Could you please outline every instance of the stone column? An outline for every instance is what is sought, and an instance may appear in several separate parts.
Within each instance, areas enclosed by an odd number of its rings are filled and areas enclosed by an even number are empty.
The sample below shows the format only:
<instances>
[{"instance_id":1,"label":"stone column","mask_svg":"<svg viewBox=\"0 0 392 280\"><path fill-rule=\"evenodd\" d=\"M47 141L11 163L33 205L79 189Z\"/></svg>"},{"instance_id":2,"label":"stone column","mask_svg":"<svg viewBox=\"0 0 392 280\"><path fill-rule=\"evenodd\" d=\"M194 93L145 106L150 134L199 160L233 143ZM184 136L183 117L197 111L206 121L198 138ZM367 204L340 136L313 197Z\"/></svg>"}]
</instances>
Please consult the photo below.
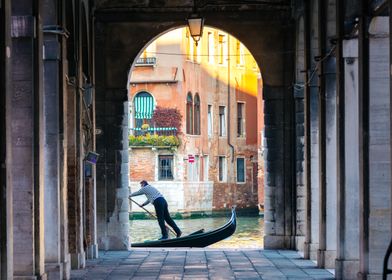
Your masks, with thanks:
<instances>
[{"instance_id":1,"label":"stone column","mask_svg":"<svg viewBox=\"0 0 392 280\"><path fill-rule=\"evenodd\" d=\"M310 193L307 193L307 199L311 201L308 206L310 206L310 228L311 226L309 241L309 255L310 259L317 259L317 254L319 247L320 204L320 195L319 191L320 183L320 169L319 154L320 150L319 135L319 84L317 75L316 62L314 57L319 55L318 44L319 29L318 16L318 1L311 1L310 10L310 35L309 58L310 60L308 80L309 86L310 110L310 161Z\"/></svg>"},{"instance_id":2,"label":"stone column","mask_svg":"<svg viewBox=\"0 0 392 280\"><path fill-rule=\"evenodd\" d=\"M95 49L96 57L105 57L101 64L95 68L96 88L96 127L103 132L96 138L97 152L101 155L97 167L97 209L98 245L100 249L126 250L130 248L129 233L129 203L128 196L129 192L128 187L129 182L128 149L128 119L129 115L128 100L128 92L127 88L128 84L127 69L124 69L117 60L123 53L110 49L111 39L106 37L106 28L110 28L101 23L95 24ZM119 73L119 75L114 77L112 73ZM105 68L111 68L110 71Z\"/></svg>"},{"instance_id":3,"label":"stone column","mask_svg":"<svg viewBox=\"0 0 392 280\"><path fill-rule=\"evenodd\" d=\"M12 70L10 76L12 87L11 109L8 113L10 124L9 147L8 147L10 162L10 176L12 181L13 199L12 204L16 206L13 210L13 233L14 237L13 250L14 277L22 277L26 279L36 279L36 277L46 277L44 268L43 195L43 182L42 178L43 158L42 126L43 122L41 77L42 73L42 48L41 33L35 31L35 27L40 30L39 16L33 12L37 1L23 2L13 3L11 25L12 49L10 50Z\"/></svg>"},{"instance_id":4,"label":"stone column","mask_svg":"<svg viewBox=\"0 0 392 280\"><path fill-rule=\"evenodd\" d=\"M59 115L59 93L60 89L59 85L60 67L60 46L57 35L48 32L44 32L43 74L44 90L43 106L44 124L44 133L43 137L44 145L44 200L45 206L44 210L45 214L44 220L45 236L45 269L49 278L62 279L62 267L60 255L60 178ZM49 28L56 25L58 21L56 1L45 0L43 4L43 28Z\"/></svg>"},{"instance_id":5,"label":"stone column","mask_svg":"<svg viewBox=\"0 0 392 280\"><path fill-rule=\"evenodd\" d=\"M305 140L305 132L304 91L305 87L304 82L305 56L304 19L302 15L297 22L297 30L296 34L297 38L296 45L296 86L294 87L295 109L295 148L296 146L295 159L296 163L295 165L296 205L296 244L295 248L300 251L304 251L306 228L306 200L305 177L305 150L304 146Z\"/></svg>"},{"instance_id":6,"label":"stone column","mask_svg":"<svg viewBox=\"0 0 392 280\"><path fill-rule=\"evenodd\" d=\"M0 279L10 279L13 274L13 258L12 254L13 238L13 208L12 204L13 200L12 193L11 168L10 170L11 163L10 158L6 156L7 151L11 146L10 135L11 127L11 123L6 116L10 114L12 93L10 75L11 70L10 66L11 62L10 58L11 54L10 44L11 45L10 29L11 25L10 8L10 1L0 1L0 92L3 92L0 96L0 185Z\"/></svg>"},{"instance_id":7,"label":"stone column","mask_svg":"<svg viewBox=\"0 0 392 280\"><path fill-rule=\"evenodd\" d=\"M292 182L286 179L292 176L285 165L285 161L290 160L290 153L285 144L292 140L288 131L287 115L288 111L285 104L286 101L285 96L287 88L283 87L272 87L265 85L263 90L265 131L264 139L265 143L264 159L266 168L265 173L265 211L264 215L265 223L265 231L264 244L265 248L290 248L294 247L292 227L292 217L287 213L292 213L292 206L289 201L291 200Z\"/></svg>"},{"instance_id":8,"label":"stone column","mask_svg":"<svg viewBox=\"0 0 392 280\"><path fill-rule=\"evenodd\" d=\"M358 39L352 39L343 41L344 75L345 79L344 92L345 105L344 124L345 129L344 134L345 143L339 143L344 145L344 153L345 162L343 170L346 172L340 175L345 177L345 184L339 187L339 205L337 214L340 233L337 242L337 258L335 263L336 271L336 275L338 279L356 279L359 268L359 250L358 246L359 242L359 217L354 213L359 213L359 195L358 191L359 179L359 159L358 152L359 148L358 135L359 131L358 120Z\"/></svg>"},{"instance_id":9,"label":"stone column","mask_svg":"<svg viewBox=\"0 0 392 280\"><path fill-rule=\"evenodd\" d=\"M337 220L336 215L337 191L336 180L337 176L336 172L337 150L336 140L337 136L336 134L337 130L336 107L336 76L335 69L336 61L333 56L326 60L325 71L325 80L326 88L325 86L326 108L326 159L326 222L326 249L324 255L325 268L334 268L336 255L336 234Z\"/></svg>"},{"instance_id":10,"label":"stone column","mask_svg":"<svg viewBox=\"0 0 392 280\"><path fill-rule=\"evenodd\" d=\"M104 167L105 182L98 179L98 193L102 192L106 194L103 201L103 205L106 209L104 214L101 207L98 211L101 217L97 217L102 220L102 214L106 215L105 222L102 226L107 229L103 232L101 230L98 242L100 248L108 250L126 250L130 247L129 236L129 205L128 196L129 192L128 187L129 182L128 149L128 112L127 91L122 89L106 89L105 102L104 100L105 114L97 117L97 126L102 128L104 134L97 139L98 152L104 156L100 162L98 169ZM104 151L102 148L101 143L104 144ZM100 142L102 136L104 142Z\"/></svg>"},{"instance_id":11,"label":"stone column","mask_svg":"<svg viewBox=\"0 0 392 280\"><path fill-rule=\"evenodd\" d=\"M391 238L391 194L390 153L390 108L389 83L390 79L389 50L389 17L374 17L371 22L369 28L369 208L368 246L369 250L368 262L369 260L367 277L373 279L381 277L383 259L387 248Z\"/></svg>"},{"instance_id":12,"label":"stone column","mask_svg":"<svg viewBox=\"0 0 392 280\"><path fill-rule=\"evenodd\" d=\"M336 14L335 1L329 0L323 7L326 12L325 19L326 36L324 42L326 55L331 54L324 60L323 71L325 82L325 163L325 212L325 240L324 263L325 268L335 268L336 248L336 240L337 218L336 214L337 204L337 147L337 126L336 81L336 58L332 51L334 47L328 39L336 36L336 30L335 26L336 20Z\"/></svg>"}]
</instances>

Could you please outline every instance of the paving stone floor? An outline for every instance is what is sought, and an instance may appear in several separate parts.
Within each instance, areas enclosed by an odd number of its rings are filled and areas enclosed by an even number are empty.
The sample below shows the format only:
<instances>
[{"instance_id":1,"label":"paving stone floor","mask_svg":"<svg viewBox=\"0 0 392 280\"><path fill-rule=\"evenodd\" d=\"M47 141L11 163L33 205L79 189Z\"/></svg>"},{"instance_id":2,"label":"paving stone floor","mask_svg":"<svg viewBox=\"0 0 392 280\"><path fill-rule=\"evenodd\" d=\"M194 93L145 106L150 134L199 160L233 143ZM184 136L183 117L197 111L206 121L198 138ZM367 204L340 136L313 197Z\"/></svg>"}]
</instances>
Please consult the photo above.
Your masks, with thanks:
<instances>
[{"instance_id":1,"label":"paving stone floor","mask_svg":"<svg viewBox=\"0 0 392 280\"><path fill-rule=\"evenodd\" d=\"M117 280L130 279L146 280L159 279L165 280L174 279L210 280L243 279L249 280L257 279L334 279L333 274L326 270L317 268L314 262L303 259L296 251L264 250L250 249L246 250L232 249L135 249L131 251L103 251L99 253L99 259L89 260L84 270L73 270L70 278L74 280L83 279L113 279Z\"/></svg>"}]
</instances>

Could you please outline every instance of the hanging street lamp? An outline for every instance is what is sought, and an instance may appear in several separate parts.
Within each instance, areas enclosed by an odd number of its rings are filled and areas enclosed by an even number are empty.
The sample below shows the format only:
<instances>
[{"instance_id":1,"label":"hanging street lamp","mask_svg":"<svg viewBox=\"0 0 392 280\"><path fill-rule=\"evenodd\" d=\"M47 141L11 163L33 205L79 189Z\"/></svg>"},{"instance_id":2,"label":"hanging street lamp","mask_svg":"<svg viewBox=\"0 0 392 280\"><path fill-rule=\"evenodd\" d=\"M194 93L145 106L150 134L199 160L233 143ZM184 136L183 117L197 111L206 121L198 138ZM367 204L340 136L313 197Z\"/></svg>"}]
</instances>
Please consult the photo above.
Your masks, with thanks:
<instances>
[{"instance_id":1,"label":"hanging street lamp","mask_svg":"<svg viewBox=\"0 0 392 280\"><path fill-rule=\"evenodd\" d=\"M190 17L188 17L187 21L190 34L195 42L195 43L197 47L198 43L202 36L204 24L204 18L197 14L191 14Z\"/></svg>"}]
</instances>

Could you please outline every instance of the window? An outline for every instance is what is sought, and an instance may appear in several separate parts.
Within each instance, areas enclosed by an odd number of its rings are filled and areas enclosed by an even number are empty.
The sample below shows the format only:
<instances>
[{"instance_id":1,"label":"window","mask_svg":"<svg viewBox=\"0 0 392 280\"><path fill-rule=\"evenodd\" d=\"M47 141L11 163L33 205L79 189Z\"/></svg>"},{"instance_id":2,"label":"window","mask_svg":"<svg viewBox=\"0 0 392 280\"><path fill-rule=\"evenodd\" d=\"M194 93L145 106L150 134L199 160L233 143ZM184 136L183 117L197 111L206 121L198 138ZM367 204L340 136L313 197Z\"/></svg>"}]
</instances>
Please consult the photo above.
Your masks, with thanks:
<instances>
[{"instance_id":1,"label":"window","mask_svg":"<svg viewBox=\"0 0 392 280\"><path fill-rule=\"evenodd\" d=\"M226 136L226 123L225 110L225 106L219 106L219 136Z\"/></svg>"},{"instance_id":2,"label":"window","mask_svg":"<svg viewBox=\"0 0 392 280\"><path fill-rule=\"evenodd\" d=\"M193 101L192 94L189 92L187 96L186 113L186 130L187 134L193 134Z\"/></svg>"},{"instance_id":3,"label":"window","mask_svg":"<svg viewBox=\"0 0 392 280\"><path fill-rule=\"evenodd\" d=\"M210 63L214 63L214 34L212 32L208 32L208 62Z\"/></svg>"},{"instance_id":4,"label":"window","mask_svg":"<svg viewBox=\"0 0 392 280\"><path fill-rule=\"evenodd\" d=\"M153 98L152 95L147 92L141 92L137 94L136 94L133 101L134 113L133 115L134 119L134 128L139 129L141 128L143 124L146 124L151 125L151 120L155 107L155 103Z\"/></svg>"},{"instance_id":5,"label":"window","mask_svg":"<svg viewBox=\"0 0 392 280\"><path fill-rule=\"evenodd\" d=\"M245 104L243 103L238 102L237 105L237 137L242 137L245 135L245 131L244 127L245 125L244 110Z\"/></svg>"},{"instance_id":6,"label":"window","mask_svg":"<svg viewBox=\"0 0 392 280\"><path fill-rule=\"evenodd\" d=\"M186 58L187 60L191 60L193 53L193 40L190 35L188 29L186 29Z\"/></svg>"},{"instance_id":7,"label":"window","mask_svg":"<svg viewBox=\"0 0 392 280\"><path fill-rule=\"evenodd\" d=\"M219 156L219 176L218 180L221 182L225 182L227 177L227 170L226 161L226 157L222 156Z\"/></svg>"},{"instance_id":8,"label":"window","mask_svg":"<svg viewBox=\"0 0 392 280\"><path fill-rule=\"evenodd\" d=\"M237 182L240 183L244 183L245 181L245 159L243 158L237 158L236 165L237 171L236 169L237 178Z\"/></svg>"},{"instance_id":9,"label":"window","mask_svg":"<svg viewBox=\"0 0 392 280\"><path fill-rule=\"evenodd\" d=\"M201 61L201 52L202 42L202 38L200 38L200 42L199 40L197 47L195 42L193 47L194 49L194 62L200 63Z\"/></svg>"},{"instance_id":10,"label":"window","mask_svg":"<svg viewBox=\"0 0 392 280\"><path fill-rule=\"evenodd\" d=\"M195 135L200 135L200 99L198 94L196 93L194 100L194 131L193 131Z\"/></svg>"},{"instance_id":11,"label":"window","mask_svg":"<svg viewBox=\"0 0 392 280\"><path fill-rule=\"evenodd\" d=\"M244 56L245 56L244 52L244 48L240 41L237 40L236 43L236 63L238 66L242 66L246 63L245 62Z\"/></svg>"},{"instance_id":12,"label":"window","mask_svg":"<svg viewBox=\"0 0 392 280\"><path fill-rule=\"evenodd\" d=\"M208 105L208 118L207 122L208 128L208 135L210 138L213 134L213 118L212 109L212 105Z\"/></svg>"},{"instance_id":13,"label":"window","mask_svg":"<svg viewBox=\"0 0 392 280\"><path fill-rule=\"evenodd\" d=\"M154 41L146 48L136 62L135 66L152 66L156 65L156 42Z\"/></svg>"},{"instance_id":14,"label":"window","mask_svg":"<svg viewBox=\"0 0 392 280\"><path fill-rule=\"evenodd\" d=\"M224 59L225 45L225 36L220 34L218 37L219 41L218 42L219 46L218 44L219 50L219 63L222 64L224 63Z\"/></svg>"},{"instance_id":15,"label":"window","mask_svg":"<svg viewBox=\"0 0 392 280\"><path fill-rule=\"evenodd\" d=\"M173 180L173 155L159 155L158 161L159 166L159 170L158 179L161 180Z\"/></svg>"},{"instance_id":16,"label":"window","mask_svg":"<svg viewBox=\"0 0 392 280\"><path fill-rule=\"evenodd\" d=\"M204 181L208 181L209 177L209 156L207 155L206 154L203 158L203 177Z\"/></svg>"}]
</instances>

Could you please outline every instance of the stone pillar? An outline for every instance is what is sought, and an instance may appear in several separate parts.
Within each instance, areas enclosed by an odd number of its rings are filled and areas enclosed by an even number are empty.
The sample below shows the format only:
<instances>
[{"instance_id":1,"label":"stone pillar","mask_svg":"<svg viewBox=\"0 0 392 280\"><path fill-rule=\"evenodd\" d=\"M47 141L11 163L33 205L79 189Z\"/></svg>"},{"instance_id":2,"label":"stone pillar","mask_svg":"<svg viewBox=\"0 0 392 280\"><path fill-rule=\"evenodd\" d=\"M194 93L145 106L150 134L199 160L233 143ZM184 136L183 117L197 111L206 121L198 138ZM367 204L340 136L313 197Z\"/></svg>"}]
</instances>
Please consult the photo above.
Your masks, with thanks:
<instances>
[{"instance_id":1,"label":"stone pillar","mask_svg":"<svg viewBox=\"0 0 392 280\"><path fill-rule=\"evenodd\" d=\"M337 243L337 258L335 263L336 271L336 275L338 279L356 279L359 268L359 250L358 246L359 242L359 217L354 213L359 213L359 195L358 191L359 179L359 159L358 152L359 148L358 135L359 131L358 116L358 39L343 41L344 75L345 79L344 92L345 105L344 124L345 130L344 135L345 143L339 143L344 145L345 171L343 175L345 179L345 184L339 187L339 205L337 214L340 234Z\"/></svg>"},{"instance_id":2,"label":"stone pillar","mask_svg":"<svg viewBox=\"0 0 392 280\"><path fill-rule=\"evenodd\" d=\"M310 200L309 207L310 205L310 228L311 226L309 241L309 255L310 259L317 259L317 254L319 247L320 204L320 195L319 191L320 183L320 169L319 154L320 150L319 135L319 87L317 73L314 73L317 63L314 59L314 57L319 55L318 44L319 29L318 16L318 1L311 1L310 10L310 50L309 48L310 61L309 76L308 76L310 104L310 171L310 193L307 193L307 199Z\"/></svg>"},{"instance_id":3,"label":"stone pillar","mask_svg":"<svg viewBox=\"0 0 392 280\"><path fill-rule=\"evenodd\" d=\"M85 258L82 243L80 229L80 218L81 214L80 199L81 201L80 192L80 170L78 154L79 144L77 140L78 128L77 121L78 123L78 115L80 111L77 109L80 103L78 101L79 95L74 85L77 83L75 78L71 76L69 83L67 93L67 134L67 165L68 179L67 183L68 209L68 230L69 234L68 238L69 244L69 251L71 255L71 267L75 269L84 267Z\"/></svg>"},{"instance_id":4,"label":"stone pillar","mask_svg":"<svg viewBox=\"0 0 392 280\"><path fill-rule=\"evenodd\" d=\"M128 147L128 119L129 115L128 100L128 72L115 62L118 57L118 52L105 46L111 39L106 37L106 29L105 24L96 23L95 28L95 57L105 57L104 65L113 65L114 69L107 70L105 66L101 65L95 68L96 88L96 127L103 132L96 138L97 152L101 155L97 167L97 210L98 244L100 249L126 250L130 247L129 234L129 203L128 196L129 192L128 187L129 182ZM112 77L113 73L121 73L122 77Z\"/></svg>"},{"instance_id":5,"label":"stone pillar","mask_svg":"<svg viewBox=\"0 0 392 280\"><path fill-rule=\"evenodd\" d=\"M92 172L91 177L92 181L90 185L90 189L86 190L89 196L89 201L88 205L89 213L88 221L89 227L89 231L88 233L90 238L89 243L87 247L87 258L91 259L98 258L97 230L97 206L96 177L96 166L92 164L91 169ZM93 97L91 113L92 129L93 136L92 137L92 147L93 151L96 151L96 138L95 133L96 129L95 106L95 88L91 88ZM92 84L96 83L95 82L95 69L94 64L95 60L92 58L91 75ZM94 30L94 25L90 25L91 35L90 37L92 41L90 46L94 46L95 41ZM95 58L94 49L95 48L91 48L91 57Z\"/></svg>"},{"instance_id":6,"label":"stone pillar","mask_svg":"<svg viewBox=\"0 0 392 280\"><path fill-rule=\"evenodd\" d=\"M12 183L13 197L12 204L16 206L13 210L13 233L14 237L13 250L14 278L21 277L27 279L46 278L44 266L44 238L43 225L44 221L43 210L43 182L42 178L43 158L42 126L43 122L41 77L42 73L42 48L41 33L35 31L35 26L40 30L39 14L34 14L37 3L33 1L27 1L15 3L12 8L11 31L12 42L11 57L11 64L12 70L10 75L12 90L11 109L7 116L11 123L9 139L9 154L11 165L9 166Z\"/></svg>"},{"instance_id":7,"label":"stone pillar","mask_svg":"<svg viewBox=\"0 0 392 280\"><path fill-rule=\"evenodd\" d=\"M296 244L295 248L300 251L304 251L306 228L306 200L305 177L305 151L304 147L305 139L304 95L304 73L305 65L304 57L305 59L304 20L303 16L300 16L297 22L297 30L296 34L297 38L296 45L296 86L294 87L295 109L295 145L296 149L295 154L295 159L296 163L295 165L296 205Z\"/></svg>"},{"instance_id":8,"label":"stone pillar","mask_svg":"<svg viewBox=\"0 0 392 280\"><path fill-rule=\"evenodd\" d=\"M335 71L336 61L334 57L330 57L326 62L325 70L325 81L326 87L325 89L326 105L326 171L326 249L324 255L325 268L332 268L335 266L336 250L336 230L337 224L336 211L337 195L336 176L337 178L336 169L337 153L336 136L337 127L336 110L336 75Z\"/></svg>"},{"instance_id":9,"label":"stone pillar","mask_svg":"<svg viewBox=\"0 0 392 280\"><path fill-rule=\"evenodd\" d=\"M369 253L368 260L369 262L367 279L381 278L383 259L391 237L391 194L390 153L390 117L389 83L390 77L389 54L389 17L374 17L371 22L369 28L369 208L369 222L368 243Z\"/></svg>"},{"instance_id":10,"label":"stone pillar","mask_svg":"<svg viewBox=\"0 0 392 280\"><path fill-rule=\"evenodd\" d=\"M128 197L129 191L128 187L129 181L128 144L128 112L127 91L120 89L106 89L105 102L104 100L105 111L105 115L97 117L97 126L102 128L104 134L97 139L97 144L98 152L104 156L98 167L98 173L104 168L105 182L98 180L98 193L102 192L107 194L103 200L98 198L103 205L101 203L100 207L105 207L107 211L98 210L99 215L98 220L103 222L101 214L105 215L104 224L100 224L107 230L100 232L98 243L100 248L107 250L111 249L116 250L126 250L130 247L129 234L129 204ZM104 143L104 147L99 145ZM103 136L102 143L100 141Z\"/></svg>"},{"instance_id":11,"label":"stone pillar","mask_svg":"<svg viewBox=\"0 0 392 280\"><path fill-rule=\"evenodd\" d=\"M13 274L13 257L12 253L13 239L13 224L12 203L13 199L12 194L11 168L10 170L11 163L10 158L6 156L7 151L11 146L10 137L11 123L6 116L10 114L12 93L10 75L11 70L10 66L10 62L11 51L10 47L11 43L10 32L11 27L10 6L10 1L1 0L0 3L0 92L3 92L0 96L0 131L3 133L0 133L0 279L11 279Z\"/></svg>"},{"instance_id":12,"label":"stone pillar","mask_svg":"<svg viewBox=\"0 0 392 280\"><path fill-rule=\"evenodd\" d=\"M59 109L59 93L60 89L59 85L60 67L60 46L57 35L45 32L44 35L43 71L44 93L43 104L44 126L44 133L43 137L44 145L44 200L45 206L44 210L45 214L44 220L45 236L45 269L49 278L62 279L62 267L60 255L60 172ZM43 4L45 8L43 10L43 28L49 28L56 25L58 21L56 1L45 0Z\"/></svg>"},{"instance_id":13,"label":"stone pillar","mask_svg":"<svg viewBox=\"0 0 392 280\"><path fill-rule=\"evenodd\" d=\"M290 160L290 152L285 144L289 141L292 141L288 132L287 114L290 112L287 109L285 96L287 88L281 87L272 87L265 85L263 90L264 106L265 136L264 137L265 145L264 158L266 170L265 171L265 210L264 214L265 224L265 231L264 244L265 248L294 248L294 242L292 218L288 213L292 213L292 206L290 202L292 198L292 182L287 178L292 176L285 165L285 161Z\"/></svg>"},{"instance_id":14,"label":"stone pillar","mask_svg":"<svg viewBox=\"0 0 392 280\"><path fill-rule=\"evenodd\" d=\"M331 51L334 47L328 39L336 36L336 30L335 26L336 20L336 15L335 0L329 0L323 7L326 13L325 20L326 35L324 41L326 55L331 54L324 60L323 71L325 83L325 143L325 202L325 240L324 263L325 268L335 268L336 248L336 238L337 218L336 214L337 204L337 155L337 129L336 78L336 59Z\"/></svg>"}]
</instances>

